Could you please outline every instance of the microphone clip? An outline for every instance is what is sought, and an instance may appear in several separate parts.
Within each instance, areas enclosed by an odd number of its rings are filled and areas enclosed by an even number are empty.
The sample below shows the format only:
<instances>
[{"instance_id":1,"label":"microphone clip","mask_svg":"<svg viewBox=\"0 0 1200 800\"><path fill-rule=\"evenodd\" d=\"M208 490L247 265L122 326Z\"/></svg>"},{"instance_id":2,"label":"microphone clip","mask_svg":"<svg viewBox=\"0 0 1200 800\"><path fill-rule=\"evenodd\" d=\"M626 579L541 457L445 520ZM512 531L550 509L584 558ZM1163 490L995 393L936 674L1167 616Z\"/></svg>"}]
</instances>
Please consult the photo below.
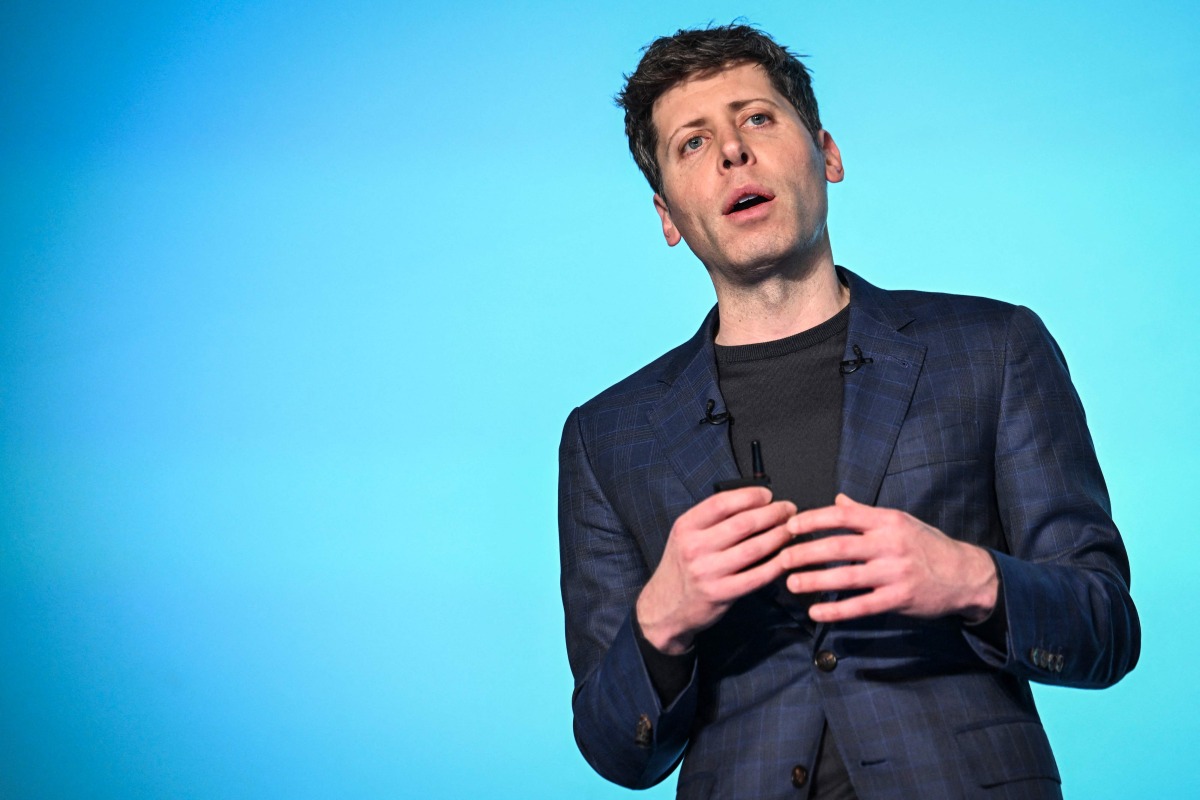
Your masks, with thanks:
<instances>
[{"instance_id":1,"label":"microphone clip","mask_svg":"<svg viewBox=\"0 0 1200 800\"><path fill-rule=\"evenodd\" d=\"M859 345L855 344L851 347L856 358L849 360L844 360L840 362L839 370L842 375L848 375L858 370L862 365L866 364L873 363L873 358L865 358Z\"/></svg>"},{"instance_id":2,"label":"microphone clip","mask_svg":"<svg viewBox=\"0 0 1200 800\"><path fill-rule=\"evenodd\" d=\"M712 413L716 404L714 399L709 399L706 404L705 417L700 420L698 424L722 425L733 420L728 411L724 411L717 414Z\"/></svg>"}]
</instances>

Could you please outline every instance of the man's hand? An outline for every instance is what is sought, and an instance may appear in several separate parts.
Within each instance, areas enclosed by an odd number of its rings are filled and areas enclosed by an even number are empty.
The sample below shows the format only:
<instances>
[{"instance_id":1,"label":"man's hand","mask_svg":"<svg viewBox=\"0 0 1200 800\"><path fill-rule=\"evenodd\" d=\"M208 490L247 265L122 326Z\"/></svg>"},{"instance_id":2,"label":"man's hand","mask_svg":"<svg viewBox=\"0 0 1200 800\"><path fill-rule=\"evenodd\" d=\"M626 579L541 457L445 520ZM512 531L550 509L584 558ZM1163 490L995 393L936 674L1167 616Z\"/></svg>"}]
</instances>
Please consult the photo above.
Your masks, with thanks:
<instances>
[{"instance_id":1,"label":"man's hand","mask_svg":"<svg viewBox=\"0 0 1200 800\"><path fill-rule=\"evenodd\" d=\"M848 535L835 535L785 548L776 559L783 572L842 561L850 564L792 574L786 579L789 590L799 593L865 589L870 591L841 601L813 604L808 614L816 622L834 622L888 612L928 619L957 613L972 623L986 619L996 605L999 582L994 562L984 549L959 541L901 511L863 505L840 493L834 505L799 513L787 522L786 529L795 536L833 530L848 530Z\"/></svg>"},{"instance_id":2,"label":"man's hand","mask_svg":"<svg viewBox=\"0 0 1200 800\"><path fill-rule=\"evenodd\" d=\"M797 512L794 504L787 501L771 502L771 491L762 487L750 487L713 494L681 515L672 527L660 563L639 596L635 612L644 637L655 647L666 654L681 654L691 647L695 634L717 622L735 600L766 585L783 573L779 564L771 557L791 539L784 523Z\"/></svg>"}]
</instances>

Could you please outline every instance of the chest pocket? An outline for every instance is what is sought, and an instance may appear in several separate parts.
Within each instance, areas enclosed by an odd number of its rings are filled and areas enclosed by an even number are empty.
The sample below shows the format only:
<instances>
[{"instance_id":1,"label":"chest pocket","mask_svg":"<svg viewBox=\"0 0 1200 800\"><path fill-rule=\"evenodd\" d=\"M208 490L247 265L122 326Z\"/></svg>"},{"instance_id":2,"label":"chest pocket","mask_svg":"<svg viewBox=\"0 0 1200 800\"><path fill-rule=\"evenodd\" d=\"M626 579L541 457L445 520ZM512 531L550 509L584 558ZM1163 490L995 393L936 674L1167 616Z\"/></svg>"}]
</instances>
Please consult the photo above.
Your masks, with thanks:
<instances>
[{"instance_id":1,"label":"chest pocket","mask_svg":"<svg viewBox=\"0 0 1200 800\"><path fill-rule=\"evenodd\" d=\"M953 462L969 462L988 457L991 451L991 445L981 441L980 426L977 418L959 416L927 415L907 419L901 429L886 474L891 475L922 467Z\"/></svg>"}]
</instances>

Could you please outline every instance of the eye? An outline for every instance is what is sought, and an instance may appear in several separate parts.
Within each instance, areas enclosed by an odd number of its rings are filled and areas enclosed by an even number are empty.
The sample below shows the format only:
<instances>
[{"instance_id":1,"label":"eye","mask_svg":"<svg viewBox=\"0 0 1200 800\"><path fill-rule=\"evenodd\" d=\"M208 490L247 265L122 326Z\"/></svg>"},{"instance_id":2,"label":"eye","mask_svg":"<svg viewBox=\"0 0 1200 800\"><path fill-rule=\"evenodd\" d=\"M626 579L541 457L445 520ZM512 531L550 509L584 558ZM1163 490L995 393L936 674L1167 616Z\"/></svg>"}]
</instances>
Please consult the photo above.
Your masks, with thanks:
<instances>
[{"instance_id":1,"label":"eye","mask_svg":"<svg viewBox=\"0 0 1200 800\"><path fill-rule=\"evenodd\" d=\"M685 141L682 146L682 150L686 153L687 152L698 150L703 144L703 137L698 135L690 138Z\"/></svg>"},{"instance_id":2,"label":"eye","mask_svg":"<svg viewBox=\"0 0 1200 800\"><path fill-rule=\"evenodd\" d=\"M762 113L756 113L747 118L746 123L747 124L753 127L757 127L765 125L770 121L770 117L766 114Z\"/></svg>"}]
</instances>

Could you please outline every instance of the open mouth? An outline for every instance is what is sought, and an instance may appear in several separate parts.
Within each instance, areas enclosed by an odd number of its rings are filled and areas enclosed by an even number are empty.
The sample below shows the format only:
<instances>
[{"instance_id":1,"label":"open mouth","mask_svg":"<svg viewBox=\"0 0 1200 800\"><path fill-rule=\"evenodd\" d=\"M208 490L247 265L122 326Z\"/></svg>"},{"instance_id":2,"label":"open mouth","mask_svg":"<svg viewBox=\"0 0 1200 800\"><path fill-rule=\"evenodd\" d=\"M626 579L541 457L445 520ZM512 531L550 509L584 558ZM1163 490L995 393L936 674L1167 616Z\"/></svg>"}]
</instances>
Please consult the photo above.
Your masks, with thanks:
<instances>
[{"instance_id":1,"label":"open mouth","mask_svg":"<svg viewBox=\"0 0 1200 800\"><path fill-rule=\"evenodd\" d=\"M726 211L726 215L733 214L750 209L755 206L768 202L774 198L761 194L748 192L741 195L732 203Z\"/></svg>"}]
</instances>

